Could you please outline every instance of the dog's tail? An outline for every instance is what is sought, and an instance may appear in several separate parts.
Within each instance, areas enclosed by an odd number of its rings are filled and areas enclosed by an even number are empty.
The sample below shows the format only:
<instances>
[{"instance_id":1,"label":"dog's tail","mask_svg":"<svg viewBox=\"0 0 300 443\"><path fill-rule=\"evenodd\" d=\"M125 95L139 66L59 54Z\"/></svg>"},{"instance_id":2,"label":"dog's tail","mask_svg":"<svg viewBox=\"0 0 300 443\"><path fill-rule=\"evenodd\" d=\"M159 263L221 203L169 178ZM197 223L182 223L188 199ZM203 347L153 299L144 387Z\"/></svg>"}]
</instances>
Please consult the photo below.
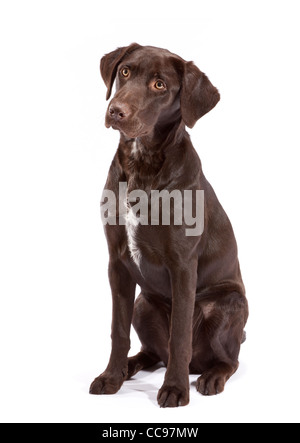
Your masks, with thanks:
<instances>
[{"instance_id":1,"label":"dog's tail","mask_svg":"<svg viewBox=\"0 0 300 443\"><path fill-rule=\"evenodd\" d=\"M241 344L245 342L246 340L246 332L244 329L242 337Z\"/></svg>"}]
</instances>

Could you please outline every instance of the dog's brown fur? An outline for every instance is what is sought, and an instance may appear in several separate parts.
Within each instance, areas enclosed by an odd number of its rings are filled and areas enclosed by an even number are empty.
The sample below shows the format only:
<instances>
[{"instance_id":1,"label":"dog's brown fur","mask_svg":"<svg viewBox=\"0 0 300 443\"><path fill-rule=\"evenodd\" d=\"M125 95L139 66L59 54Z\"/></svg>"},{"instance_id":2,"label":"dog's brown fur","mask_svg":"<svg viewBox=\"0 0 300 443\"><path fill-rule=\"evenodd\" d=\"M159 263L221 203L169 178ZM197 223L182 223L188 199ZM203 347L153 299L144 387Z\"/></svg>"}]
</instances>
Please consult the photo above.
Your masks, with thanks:
<instances>
[{"instance_id":1,"label":"dog's brown fur","mask_svg":"<svg viewBox=\"0 0 300 443\"><path fill-rule=\"evenodd\" d=\"M248 315L248 307L238 261L235 237L229 220L203 173L200 160L184 127L193 127L196 121L216 105L220 97L218 91L195 65L166 50L132 44L109 53L101 59L101 73L107 88L107 100L110 96L113 84L116 78L116 94L109 104L106 116L106 126L120 130L120 143L109 172L105 188L113 191L118 196L120 182L128 182L128 191L141 188L149 195L151 190L204 190L205 204L204 230L201 236L185 236L186 226L138 225L135 235L135 242L140 254L139 266L132 257L125 225L106 225L105 229L110 253L109 276L113 300L112 336L112 350L107 368L91 385L90 392L94 394L111 394L117 392L124 381L143 369L162 361L167 367L164 383L158 393L158 404L163 407L186 405L189 401L189 372L202 374L197 380L197 390L206 396L222 392L226 382L237 370L240 345L244 337L243 331ZM128 358L131 322L136 330L143 348L136 356ZM141 293L134 303L136 283L141 287Z\"/></svg>"}]
</instances>

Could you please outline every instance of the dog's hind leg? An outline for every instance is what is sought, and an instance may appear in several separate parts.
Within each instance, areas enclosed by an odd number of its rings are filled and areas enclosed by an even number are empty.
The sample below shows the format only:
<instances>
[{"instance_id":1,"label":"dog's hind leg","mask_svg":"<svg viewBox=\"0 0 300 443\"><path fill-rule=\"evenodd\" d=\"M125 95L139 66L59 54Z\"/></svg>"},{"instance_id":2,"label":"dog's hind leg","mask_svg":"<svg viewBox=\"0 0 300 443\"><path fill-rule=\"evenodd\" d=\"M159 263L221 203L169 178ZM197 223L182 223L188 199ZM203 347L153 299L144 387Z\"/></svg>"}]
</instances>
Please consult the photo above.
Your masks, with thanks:
<instances>
[{"instance_id":1,"label":"dog's hind leg","mask_svg":"<svg viewBox=\"0 0 300 443\"><path fill-rule=\"evenodd\" d=\"M204 395L214 395L223 391L227 381L236 371L239 365L238 358L241 344L245 336L243 329L247 320L248 312L247 300L237 292L233 292L206 304L202 303L199 307L202 311L202 320L194 340L195 347L191 367L198 368L202 375L198 378L196 387L199 392Z\"/></svg>"},{"instance_id":2,"label":"dog's hind leg","mask_svg":"<svg viewBox=\"0 0 300 443\"><path fill-rule=\"evenodd\" d=\"M142 345L141 352L134 356L128 358L128 374L126 378L128 379L134 375L139 371L150 367L161 361L166 365L168 361L169 326L167 313L162 309L161 309L144 297L141 293L135 303L132 323L138 335Z\"/></svg>"}]
</instances>

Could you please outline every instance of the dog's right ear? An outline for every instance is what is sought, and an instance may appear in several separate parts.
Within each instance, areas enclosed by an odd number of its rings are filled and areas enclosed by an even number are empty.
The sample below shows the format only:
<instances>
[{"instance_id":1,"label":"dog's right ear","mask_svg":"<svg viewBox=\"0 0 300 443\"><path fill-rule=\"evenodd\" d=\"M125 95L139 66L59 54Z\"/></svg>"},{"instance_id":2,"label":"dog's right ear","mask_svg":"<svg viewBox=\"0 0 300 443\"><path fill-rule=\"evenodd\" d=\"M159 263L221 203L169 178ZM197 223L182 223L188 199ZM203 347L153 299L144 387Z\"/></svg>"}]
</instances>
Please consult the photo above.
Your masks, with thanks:
<instances>
[{"instance_id":1,"label":"dog's right ear","mask_svg":"<svg viewBox=\"0 0 300 443\"><path fill-rule=\"evenodd\" d=\"M136 43L132 43L130 46L124 47L119 48L114 51L109 53L102 57L100 64L100 72L105 84L107 88L106 101L110 98L112 87L116 76L117 66L122 60L125 56L131 53L135 50L142 47Z\"/></svg>"}]
</instances>

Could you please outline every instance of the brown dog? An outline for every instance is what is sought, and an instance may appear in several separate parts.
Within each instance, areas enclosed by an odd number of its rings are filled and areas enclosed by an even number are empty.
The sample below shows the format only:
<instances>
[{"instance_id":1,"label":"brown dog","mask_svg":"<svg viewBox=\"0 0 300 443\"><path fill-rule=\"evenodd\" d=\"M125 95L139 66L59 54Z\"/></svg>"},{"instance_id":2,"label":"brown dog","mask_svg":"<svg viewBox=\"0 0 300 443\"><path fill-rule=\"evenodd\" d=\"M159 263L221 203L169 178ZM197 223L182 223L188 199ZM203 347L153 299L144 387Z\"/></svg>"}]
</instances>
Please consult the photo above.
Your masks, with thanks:
<instances>
[{"instance_id":1,"label":"brown dog","mask_svg":"<svg viewBox=\"0 0 300 443\"><path fill-rule=\"evenodd\" d=\"M185 129L185 125L192 128L198 119L211 110L220 99L218 91L195 65L166 50L132 44L109 53L102 58L100 66L102 76L107 87L107 100L110 96L113 84L116 79L116 94L109 104L106 116L106 126L120 130L120 143L109 172L105 189L113 192L117 199L124 200L125 216L121 214L122 208L116 206L115 223L106 223L105 228L110 257L109 276L113 299L112 346L110 359L106 369L90 386L91 394L113 394L119 390L123 382L141 370L162 361L167 367L164 383L158 393L158 404L163 407L173 407L189 404L189 373L203 374L197 379L197 390L204 395L217 394L224 390L225 382L237 371L240 346L244 338L243 330L248 316L248 307L238 261L235 237L229 220L202 171L200 160ZM133 214L129 192L141 189L149 199L147 206L149 217L152 210L150 195L154 191L191 191L193 196L192 213L197 213L196 191L204 191L203 230L187 234L188 222L175 223L175 204L170 206L170 223L164 223L161 215L154 223L146 223ZM141 352L129 358L131 322L136 330L142 344ZM120 195L120 183L127 182L125 197ZM136 284L141 287L141 293L134 303Z\"/></svg>"}]
</instances>

